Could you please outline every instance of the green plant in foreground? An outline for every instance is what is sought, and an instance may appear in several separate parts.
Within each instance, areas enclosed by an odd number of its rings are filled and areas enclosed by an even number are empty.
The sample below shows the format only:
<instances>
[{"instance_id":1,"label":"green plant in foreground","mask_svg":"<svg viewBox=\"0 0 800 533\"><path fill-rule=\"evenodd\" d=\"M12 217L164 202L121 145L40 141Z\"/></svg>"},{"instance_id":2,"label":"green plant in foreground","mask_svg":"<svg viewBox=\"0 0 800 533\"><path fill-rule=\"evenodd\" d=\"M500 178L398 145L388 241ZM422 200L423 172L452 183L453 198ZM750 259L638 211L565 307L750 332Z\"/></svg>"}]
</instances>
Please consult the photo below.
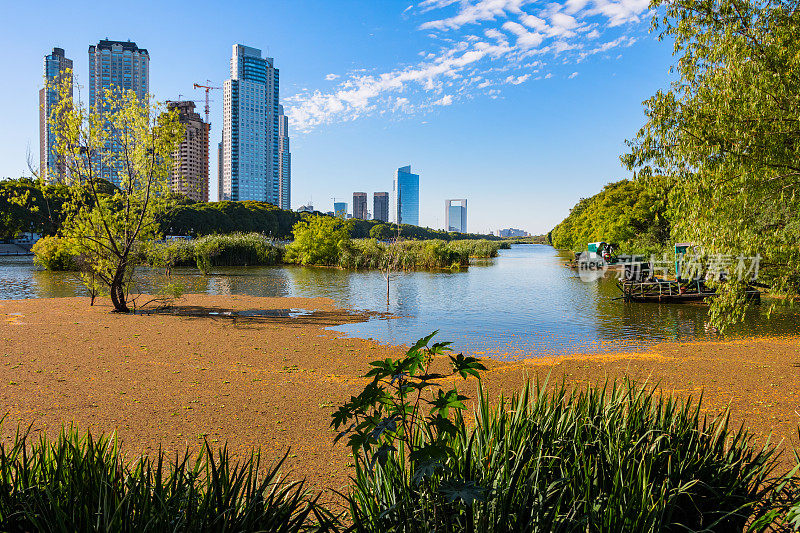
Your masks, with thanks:
<instances>
[{"instance_id":1,"label":"green plant in foreground","mask_svg":"<svg viewBox=\"0 0 800 533\"><path fill-rule=\"evenodd\" d=\"M402 457L403 461L396 466L405 474L407 458L409 479L403 478L404 485L413 491L415 501L406 503L420 506L420 513L430 511L433 516L448 514L451 506L458 501L469 504L484 497L484 488L463 479L450 466L457 457L452 445L459 429L450 418L462 419L455 414L464 409L464 397L453 387L443 390L440 381L457 375L465 379L471 375L477 378L484 367L476 358L448 354L450 342L430 344L435 332L413 345L403 358L371 362L373 368L367 374L372 380L358 396L353 397L334 413L331 425L336 429L345 428L336 438L337 442L345 436L356 460L357 479L378 479L391 457ZM430 371L433 358L447 354L451 367L449 375ZM356 505L351 502L354 520L359 528L365 525ZM390 512L391 508L374 510L374 514Z\"/></svg>"},{"instance_id":2,"label":"green plant in foreground","mask_svg":"<svg viewBox=\"0 0 800 533\"><path fill-rule=\"evenodd\" d=\"M463 419L465 397L452 388L445 392L437 382L455 374L479 376L480 362L463 356L449 357L454 372L447 376L428 372L432 357L444 354L449 343L429 345L432 335L420 340L402 359L376 361L367 376L373 378L362 393L346 402L333 416L333 428L346 428L336 439L347 438L356 460L353 484L346 496L355 531L595 532L686 531L774 531L800 520L800 491L795 469L786 475L775 475L778 453L773 445L757 446L751 433L730 427L727 412L713 420L701 415L701 402L664 397L653 387L640 387L629 381L579 390L529 384L513 397L492 401L480 385L473 422Z\"/></svg>"},{"instance_id":3,"label":"green plant in foreground","mask_svg":"<svg viewBox=\"0 0 800 533\"><path fill-rule=\"evenodd\" d=\"M81 436L71 427L52 441L43 435L38 440L30 439L27 433L18 433L12 443L0 442L0 530L13 532L34 531L109 531L119 532L209 531L264 531L297 532L338 530L338 518L322 507L303 488L303 482L287 483L278 474L283 460L265 468L256 452L239 463L230 457L226 447L214 454L207 444L195 457L188 453L170 459L160 450L154 458L141 457L128 466L123 459L115 439L103 437Z\"/></svg>"}]
</instances>

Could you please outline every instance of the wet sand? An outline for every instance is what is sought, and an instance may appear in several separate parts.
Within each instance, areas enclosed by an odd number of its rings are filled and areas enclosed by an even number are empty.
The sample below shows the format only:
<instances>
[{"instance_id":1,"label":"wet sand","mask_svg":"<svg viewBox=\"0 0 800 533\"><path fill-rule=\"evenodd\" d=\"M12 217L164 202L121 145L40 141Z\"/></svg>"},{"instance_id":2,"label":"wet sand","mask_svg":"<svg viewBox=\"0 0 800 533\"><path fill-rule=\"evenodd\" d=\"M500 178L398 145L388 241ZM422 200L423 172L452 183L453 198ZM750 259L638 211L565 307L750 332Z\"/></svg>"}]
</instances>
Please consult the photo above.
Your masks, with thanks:
<instances>
[{"instance_id":1,"label":"wet sand","mask_svg":"<svg viewBox=\"0 0 800 533\"><path fill-rule=\"evenodd\" d=\"M275 460L290 450L284 471L292 478L306 477L313 488L343 488L351 470L352 459L343 445L334 445L329 416L340 403L362 389L369 360L402 355L405 348L381 345L373 341L346 338L323 328L366 319L366 315L337 308L330 299L187 295L168 314L116 315L104 299L91 308L87 298L70 298L0 301L0 412L7 415L0 434L7 443L19 425L54 434L71 423L95 433L116 431L125 452L130 456L162 449L172 452L200 445L205 437L213 445L228 444L229 451L240 456L260 447L264 459ZM505 363L488 361L484 382L491 394L512 394L528 379L545 379L583 387L626 376L659 385L665 393L697 397L703 391L705 411L714 415L730 405L734 424L742 423L763 438L768 434L790 446L797 444L800 404L800 337L787 337L715 342L662 343L642 352L564 356ZM290 318L286 310L300 308L314 313ZM474 394L475 381L458 384L469 395ZM258 316L235 316L236 311L261 310Z\"/></svg>"}]
</instances>

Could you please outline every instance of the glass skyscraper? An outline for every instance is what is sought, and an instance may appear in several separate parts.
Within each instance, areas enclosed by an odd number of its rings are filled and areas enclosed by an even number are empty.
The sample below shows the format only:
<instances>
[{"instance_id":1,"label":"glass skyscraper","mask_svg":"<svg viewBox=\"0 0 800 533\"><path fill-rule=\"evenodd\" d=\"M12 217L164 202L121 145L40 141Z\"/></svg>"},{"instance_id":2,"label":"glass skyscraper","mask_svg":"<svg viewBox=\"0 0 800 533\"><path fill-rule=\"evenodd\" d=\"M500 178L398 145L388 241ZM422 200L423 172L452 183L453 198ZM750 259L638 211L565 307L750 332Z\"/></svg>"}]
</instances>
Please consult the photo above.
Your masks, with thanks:
<instances>
[{"instance_id":1,"label":"glass skyscraper","mask_svg":"<svg viewBox=\"0 0 800 533\"><path fill-rule=\"evenodd\" d=\"M101 40L97 45L91 45L88 50L89 60L89 106L91 112L102 114L104 110L103 102L106 89L126 91L133 91L143 104L148 101L149 91L149 55L147 50L137 46L135 42L127 41L121 41ZM121 169L106 167L100 169L100 175L104 178L119 185L118 173ZM119 150L118 143L112 138L107 145L106 150Z\"/></svg>"},{"instance_id":2,"label":"glass skyscraper","mask_svg":"<svg viewBox=\"0 0 800 533\"><path fill-rule=\"evenodd\" d=\"M261 58L261 50L236 43L233 48L230 66L230 79L224 82L223 124L222 147L223 158L219 200L248 200L265 201L275 205L281 205L279 110L279 71L274 67L273 58Z\"/></svg>"},{"instance_id":3,"label":"glass skyscraper","mask_svg":"<svg viewBox=\"0 0 800 533\"><path fill-rule=\"evenodd\" d=\"M69 79L69 97L72 98L72 60L66 58L63 48L53 48L52 53L44 57L44 77L45 87L39 91L40 119L40 172L43 178L49 181L57 181L63 179L66 169L65 162L58 157L55 147L55 136L50 123L52 112L60 101L59 87L63 81Z\"/></svg>"},{"instance_id":4,"label":"glass skyscraper","mask_svg":"<svg viewBox=\"0 0 800 533\"><path fill-rule=\"evenodd\" d=\"M402 224L419 225L419 175L411 173L411 166L409 165L398 169L395 174L393 186L394 202L394 221L398 224Z\"/></svg>"}]
</instances>

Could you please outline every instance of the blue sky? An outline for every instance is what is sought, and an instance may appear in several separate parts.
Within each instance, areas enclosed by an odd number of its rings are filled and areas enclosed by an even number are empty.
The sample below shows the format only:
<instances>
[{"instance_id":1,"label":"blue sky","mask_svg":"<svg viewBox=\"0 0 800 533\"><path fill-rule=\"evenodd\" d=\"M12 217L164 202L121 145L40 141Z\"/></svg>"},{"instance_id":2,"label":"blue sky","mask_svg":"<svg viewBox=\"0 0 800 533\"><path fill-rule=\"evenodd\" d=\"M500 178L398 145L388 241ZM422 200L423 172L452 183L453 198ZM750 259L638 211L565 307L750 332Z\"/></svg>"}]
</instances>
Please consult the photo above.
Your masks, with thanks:
<instances>
[{"instance_id":1,"label":"blue sky","mask_svg":"<svg viewBox=\"0 0 800 533\"><path fill-rule=\"evenodd\" d=\"M630 176L618 163L626 138L631 138L644 121L641 102L668 83L672 48L648 33L651 17L646 0L569 0L551 3L526 0L370 0L364 1L290 0L285 1L110 3L13 2L4 7L4 28L0 35L0 67L6 83L0 84L0 176L27 175L27 153L38 155L38 90L42 84L42 57L59 45L74 62L78 83L86 83L88 46L104 38L133 41L150 52L151 91L158 100L188 98L202 100L203 94L191 85L208 79L220 87L227 76L232 43L257 47L274 59L281 75L281 98L290 115L292 135L292 206L312 202L318 210L331 210L333 197L352 202L352 191L390 191L393 169L409 164L421 177L420 224L442 227L445 198L468 198L468 230L481 232L511 226L542 234L561 220L578 199L595 193L607 182ZM212 144L220 139L222 91L212 101ZM212 149L212 183L216 177L216 151Z\"/></svg>"}]
</instances>

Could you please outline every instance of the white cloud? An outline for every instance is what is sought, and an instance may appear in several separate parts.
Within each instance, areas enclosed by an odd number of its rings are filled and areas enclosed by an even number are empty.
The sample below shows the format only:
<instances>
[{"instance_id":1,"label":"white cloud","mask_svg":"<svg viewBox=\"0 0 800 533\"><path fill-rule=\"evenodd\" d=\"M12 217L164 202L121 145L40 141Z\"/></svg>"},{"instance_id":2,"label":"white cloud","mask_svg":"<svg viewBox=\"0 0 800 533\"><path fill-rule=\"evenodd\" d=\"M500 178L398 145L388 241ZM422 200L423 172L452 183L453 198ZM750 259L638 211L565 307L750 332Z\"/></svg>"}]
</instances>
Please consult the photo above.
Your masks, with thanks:
<instances>
[{"instance_id":1,"label":"white cloud","mask_svg":"<svg viewBox=\"0 0 800 533\"><path fill-rule=\"evenodd\" d=\"M324 77L328 81L339 80L328 91L319 88L302 91L284 100L294 129L307 131L324 124L354 120L364 116L396 112L409 114L478 97L499 98L504 84L518 85L532 79L550 79L555 75L564 76L563 65L575 65L597 54L610 59L604 52L634 44L637 34L647 31L639 22L649 16L648 0L509 0L421 0L402 12L402 17L415 17L421 38L430 38L430 47L409 51L410 62L383 69L357 69L341 77L332 73ZM557 70L547 65L551 60L561 67Z\"/></svg>"},{"instance_id":2,"label":"white cloud","mask_svg":"<svg viewBox=\"0 0 800 533\"><path fill-rule=\"evenodd\" d=\"M572 72L568 77L568 79L573 79L579 75L579 73L577 72Z\"/></svg>"},{"instance_id":3,"label":"white cloud","mask_svg":"<svg viewBox=\"0 0 800 533\"><path fill-rule=\"evenodd\" d=\"M516 22L509 22L504 23L502 27L508 31L517 35L516 45L525 50L539 46L543 40L543 36L539 34L530 32L522 25Z\"/></svg>"},{"instance_id":4,"label":"white cloud","mask_svg":"<svg viewBox=\"0 0 800 533\"><path fill-rule=\"evenodd\" d=\"M510 84L517 85L521 84L528 80L530 76L530 74L525 74L516 77L512 76L508 76L505 80L505 82Z\"/></svg>"},{"instance_id":5,"label":"white cloud","mask_svg":"<svg viewBox=\"0 0 800 533\"><path fill-rule=\"evenodd\" d=\"M433 102L432 101L432 105L441 106L448 106L452 104L453 102L453 96L449 94Z\"/></svg>"},{"instance_id":6,"label":"white cloud","mask_svg":"<svg viewBox=\"0 0 800 533\"><path fill-rule=\"evenodd\" d=\"M461 9L456 15L443 19L429 21L420 25L420 29L456 30L465 25L473 24L483 21L506 17L510 13L521 13L521 6L533 0L479 0L476 2L460 1ZM421 7L428 7L434 5L438 7L444 7L456 2L445 2L434 0L434 2L422 2Z\"/></svg>"}]
</instances>

